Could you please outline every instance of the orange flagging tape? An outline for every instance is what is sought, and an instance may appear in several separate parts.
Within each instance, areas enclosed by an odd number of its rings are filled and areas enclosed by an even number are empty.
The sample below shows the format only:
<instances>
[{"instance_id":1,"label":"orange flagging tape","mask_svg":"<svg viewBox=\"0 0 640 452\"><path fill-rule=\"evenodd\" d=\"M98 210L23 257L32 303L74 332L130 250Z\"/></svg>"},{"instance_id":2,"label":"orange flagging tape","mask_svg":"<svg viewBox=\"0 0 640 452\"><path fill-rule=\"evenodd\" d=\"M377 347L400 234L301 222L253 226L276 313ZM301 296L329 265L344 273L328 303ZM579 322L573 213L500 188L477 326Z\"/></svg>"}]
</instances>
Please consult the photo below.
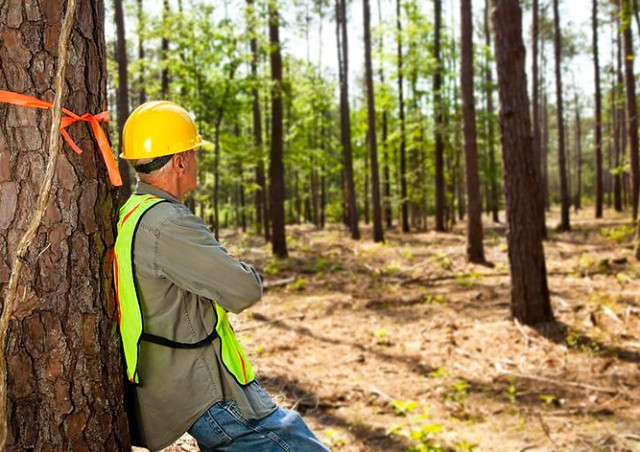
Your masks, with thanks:
<instances>
[{"instance_id":1,"label":"orange flagging tape","mask_svg":"<svg viewBox=\"0 0 640 452\"><path fill-rule=\"evenodd\" d=\"M80 154L82 151L71 138L66 130L67 127L78 121L85 121L90 123L95 138L107 168L108 173L111 183L115 186L122 186L121 178L116 161L113 156L109 142L100 124L102 122L109 122L109 117L108 112L104 111L96 115L93 115L89 113L79 116L65 108L61 108L65 115L61 119L60 132L65 140L76 153ZM5 103L34 108L51 109L54 104L30 96L7 91L0 90L0 103Z\"/></svg>"}]
</instances>

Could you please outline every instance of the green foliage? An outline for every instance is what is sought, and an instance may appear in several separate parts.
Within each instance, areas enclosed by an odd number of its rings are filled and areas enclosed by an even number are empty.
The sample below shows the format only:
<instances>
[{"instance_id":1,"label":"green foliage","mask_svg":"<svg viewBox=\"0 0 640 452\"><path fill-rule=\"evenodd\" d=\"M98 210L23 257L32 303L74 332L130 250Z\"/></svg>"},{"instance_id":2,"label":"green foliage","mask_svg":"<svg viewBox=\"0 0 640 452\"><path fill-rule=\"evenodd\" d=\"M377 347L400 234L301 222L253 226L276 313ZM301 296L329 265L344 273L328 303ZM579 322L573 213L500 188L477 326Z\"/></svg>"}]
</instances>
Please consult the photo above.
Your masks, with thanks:
<instances>
[{"instance_id":1,"label":"green foliage","mask_svg":"<svg viewBox=\"0 0 640 452\"><path fill-rule=\"evenodd\" d=\"M600 233L608 240L612 242L620 244L630 241L635 233L635 229L633 225L626 225L626 224L618 227L606 228L601 229Z\"/></svg>"},{"instance_id":2,"label":"green foliage","mask_svg":"<svg viewBox=\"0 0 640 452\"><path fill-rule=\"evenodd\" d=\"M264 272L269 275L277 275L280 273L280 269L282 262L282 260L278 258L273 258L266 264L264 268Z\"/></svg>"},{"instance_id":3,"label":"green foliage","mask_svg":"<svg viewBox=\"0 0 640 452\"><path fill-rule=\"evenodd\" d=\"M306 279L304 278L298 278L293 282L291 283L286 286L287 290L291 292L300 292L305 290L306 288Z\"/></svg>"}]
</instances>

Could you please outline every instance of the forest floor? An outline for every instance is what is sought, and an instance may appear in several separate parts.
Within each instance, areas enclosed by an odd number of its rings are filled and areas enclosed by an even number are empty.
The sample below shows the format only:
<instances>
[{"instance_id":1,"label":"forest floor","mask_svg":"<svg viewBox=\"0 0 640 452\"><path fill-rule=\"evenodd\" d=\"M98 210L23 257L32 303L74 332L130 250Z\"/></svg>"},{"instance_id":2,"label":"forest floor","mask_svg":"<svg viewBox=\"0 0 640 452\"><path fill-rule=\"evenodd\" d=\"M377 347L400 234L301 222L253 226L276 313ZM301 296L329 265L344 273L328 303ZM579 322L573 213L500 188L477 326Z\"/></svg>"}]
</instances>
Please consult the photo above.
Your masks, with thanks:
<instances>
[{"instance_id":1,"label":"forest floor","mask_svg":"<svg viewBox=\"0 0 640 452\"><path fill-rule=\"evenodd\" d=\"M517 324L510 317L510 284L504 224L485 224L485 251L494 268L466 263L464 222L448 233L425 232L402 235L397 229L386 231L386 244L373 244L370 228L362 227L363 241L351 241L346 230L337 224L319 232L309 225L288 227L290 259L272 260L269 249L260 238L228 231L221 239L231 252L260 269L267 284L293 277L292 283L270 288L262 301L249 311L231 319L263 385L280 405L298 410L322 441L335 451L472 450L492 451L557 450L640 450L640 265L634 261L632 246L633 231L627 215L606 211L604 220L594 220L591 207L572 216L573 232L560 234L553 229L558 222L557 212L548 215L549 239L545 245L551 300L557 323L535 329ZM195 450L192 439L186 436L168 450Z\"/></svg>"}]
</instances>

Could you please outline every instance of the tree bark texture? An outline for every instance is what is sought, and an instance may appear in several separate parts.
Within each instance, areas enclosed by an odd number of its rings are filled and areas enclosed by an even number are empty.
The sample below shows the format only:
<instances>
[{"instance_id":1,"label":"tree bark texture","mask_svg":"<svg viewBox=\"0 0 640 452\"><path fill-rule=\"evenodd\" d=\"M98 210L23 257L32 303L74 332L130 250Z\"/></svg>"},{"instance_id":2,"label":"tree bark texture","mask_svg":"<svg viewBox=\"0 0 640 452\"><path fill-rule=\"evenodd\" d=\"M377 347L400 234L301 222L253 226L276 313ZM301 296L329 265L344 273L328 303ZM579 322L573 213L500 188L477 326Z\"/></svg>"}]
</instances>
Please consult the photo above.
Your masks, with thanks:
<instances>
[{"instance_id":1,"label":"tree bark texture","mask_svg":"<svg viewBox=\"0 0 640 452\"><path fill-rule=\"evenodd\" d=\"M538 174L534 167L535 161L533 153L525 68L525 50L522 34L522 14L518 0L493 0L492 16L494 28L494 42L498 76L501 138L503 150L504 182L508 223L508 250L512 283L512 315L525 324L531 325L554 320L550 304L541 231L536 220L540 216L537 190L539 189Z\"/></svg>"},{"instance_id":2,"label":"tree bark texture","mask_svg":"<svg viewBox=\"0 0 640 452\"><path fill-rule=\"evenodd\" d=\"M168 25L168 19L170 12L169 0L163 0L163 6L162 21L164 29L163 32L163 36L161 40L161 63L162 67L161 76L161 95L163 100L168 100L169 92L169 69L168 64L169 40L168 35L169 33L167 29Z\"/></svg>"},{"instance_id":3,"label":"tree bark texture","mask_svg":"<svg viewBox=\"0 0 640 452\"><path fill-rule=\"evenodd\" d=\"M400 153L399 151L400 165L401 205L401 223L402 231L406 233L410 231L408 213L408 198L406 168L406 124L405 115L403 62L402 41L401 0L396 0L396 19L397 41L397 62L398 84L398 101L399 115L400 137Z\"/></svg>"},{"instance_id":4,"label":"tree bark texture","mask_svg":"<svg viewBox=\"0 0 640 452\"><path fill-rule=\"evenodd\" d=\"M443 68L440 50L441 39L442 7L441 0L434 0L435 12L434 49L435 66L433 84L434 95L435 123L435 189L436 231L445 231L445 210L446 208L444 170L444 153L443 132L444 122L442 100L442 76Z\"/></svg>"},{"instance_id":5,"label":"tree bark texture","mask_svg":"<svg viewBox=\"0 0 640 452\"><path fill-rule=\"evenodd\" d=\"M461 0L461 81L464 139L464 146L466 181L468 222L467 227L467 256L470 262L481 263L485 262L483 247L482 209L478 173L477 140L476 117L474 95L473 46L473 29L471 0Z\"/></svg>"},{"instance_id":6,"label":"tree bark texture","mask_svg":"<svg viewBox=\"0 0 640 452\"><path fill-rule=\"evenodd\" d=\"M269 22L270 59L272 78L271 98L272 102L271 129L271 150L269 171L270 185L270 208L272 228L272 250L274 255L285 259L288 254L286 245L284 201L285 193L283 151L283 102L282 79L282 61L279 36L279 18L278 7L276 1L270 1L268 6Z\"/></svg>"},{"instance_id":7,"label":"tree bark texture","mask_svg":"<svg viewBox=\"0 0 640 452\"><path fill-rule=\"evenodd\" d=\"M117 101L117 122L120 151L118 155L122 152L122 134L126 120L129 114L128 72L128 68L126 46L126 40L122 0L115 0L114 4L117 35L118 84ZM122 186L120 189L120 195L122 200L126 200L131 194L131 183L129 175L129 166L125 160L118 157L118 165L122 180Z\"/></svg>"},{"instance_id":8,"label":"tree bark texture","mask_svg":"<svg viewBox=\"0 0 640 452\"><path fill-rule=\"evenodd\" d=\"M594 60L595 86L595 152L596 158L595 181L595 218L602 218L603 214L603 173L602 150L602 99L600 83L599 53L598 46L598 0L593 0L592 9L593 50Z\"/></svg>"},{"instance_id":9,"label":"tree bark texture","mask_svg":"<svg viewBox=\"0 0 640 452\"><path fill-rule=\"evenodd\" d=\"M372 194L373 226L373 238L375 242L384 242L384 237L382 223L382 214L380 198L380 190L377 145L375 99L373 81L373 73L371 51L370 12L370 7L369 0L363 0L364 29L365 51L366 84L367 88L368 124L368 131L370 150L370 162Z\"/></svg>"},{"instance_id":10,"label":"tree bark texture","mask_svg":"<svg viewBox=\"0 0 640 452\"><path fill-rule=\"evenodd\" d=\"M111 269L111 259L117 213L117 191L109 185L105 168L88 126L74 125L68 131L84 152L78 156L65 145L58 161L56 176L48 208L24 267L18 289L20 299L10 325L8 347L3 352L8 362L8 421L10 431L6 450L123 450L130 447L127 423L123 405L123 380L119 341L113 336L116 308ZM4 295L17 245L30 220L44 174L51 115L49 111L4 105L0 109L0 294ZM65 2L26 0L0 9L0 89L24 93L52 102L58 40ZM102 1L80 0L71 37L67 75L67 97L64 106L77 113L97 113L106 109L106 51L104 39L104 10Z\"/></svg>"},{"instance_id":11,"label":"tree bark texture","mask_svg":"<svg viewBox=\"0 0 640 452\"><path fill-rule=\"evenodd\" d=\"M532 85L533 139L533 147L537 170L542 172L542 161L540 119L540 97L539 93L538 60L539 54L538 50L539 42L539 9L538 0L533 0L532 8L533 12L532 37ZM541 214L539 222L543 237L547 236L544 205L545 201L542 195L543 191L543 180L541 176L539 179L541 185L539 191L540 195L539 200L541 207Z\"/></svg>"},{"instance_id":12,"label":"tree bark texture","mask_svg":"<svg viewBox=\"0 0 640 452\"><path fill-rule=\"evenodd\" d=\"M145 26L144 19L143 0L137 0L137 9L138 27L137 31L138 41L138 59L140 66L140 70L138 75L139 91L139 103L142 104L147 101L145 75L145 60L144 37L144 32Z\"/></svg>"},{"instance_id":13,"label":"tree bark texture","mask_svg":"<svg viewBox=\"0 0 640 452\"><path fill-rule=\"evenodd\" d=\"M638 218L638 204L640 192L640 179L639 146L636 91L635 87L634 64L634 55L631 24L631 5L630 0L620 0L622 23L622 29L624 52L624 58L626 105L627 137L629 146L631 171L631 191L632 217L634 221Z\"/></svg>"},{"instance_id":14,"label":"tree bark texture","mask_svg":"<svg viewBox=\"0 0 640 452\"><path fill-rule=\"evenodd\" d=\"M341 136L343 155L344 173L346 192L347 221L351 232L351 236L354 240L358 240L360 236L358 225L358 219L355 186L353 171L352 151L351 144L351 126L349 100L348 59L348 40L346 6L346 0L336 0L336 9L338 58L339 62L341 129Z\"/></svg>"},{"instance_id":15,"label":"tree bark texture","mask_svg":"<svg viewBox=\"0 0 640 452\"><path fill-rule=\"evenodd\" d=\"M487 116L487 135L489 159L489 180L490 195L488 200L488 204L492 213L492 218L495 223L499 223L499 210L500 200L498 184L497 182L498 176L495 154L494 114L494 101L493 97L494 93L492 71L488 58L485 73L486 100ZM484 29L486 47L491 48L491 39L489 13L489 0L485 0L485 20Z\"/></svg>"},{"instance_id":16,"label":"tree bark texture","mask_svg":"<svg viewBox=\"0 0 640 452\"><path fill-rule=\"evenodd\" d=\"M559 0L553 0L554 18L554 27L555 71L556 93L556 114L558 133L558 163L560 183L561 199L561 223L559 227L561 231L570 231L569 205L569 192L566 163L565 148L565 135L564 124L563 101L563 95L561 71L562 55L562 39L560 27L560 21L558 4Z\"/></svg>"}]
</instances>

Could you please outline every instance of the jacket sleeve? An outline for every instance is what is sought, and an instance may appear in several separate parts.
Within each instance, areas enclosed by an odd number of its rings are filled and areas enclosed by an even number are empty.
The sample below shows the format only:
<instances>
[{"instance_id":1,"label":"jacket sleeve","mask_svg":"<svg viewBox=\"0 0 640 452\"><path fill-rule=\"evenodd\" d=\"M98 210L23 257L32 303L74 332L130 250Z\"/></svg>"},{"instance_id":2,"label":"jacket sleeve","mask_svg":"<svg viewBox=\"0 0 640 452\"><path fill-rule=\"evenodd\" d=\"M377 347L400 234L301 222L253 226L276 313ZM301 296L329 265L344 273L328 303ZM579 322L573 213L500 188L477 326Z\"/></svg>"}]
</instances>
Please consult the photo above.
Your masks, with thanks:
<instances>
[{"instance_id":1,"label":"jacket sleeve","mask_svg":"<svg viewBox=\"0 0 640 452\"><path fill-rule=\"evenodd\" d=\"M255 269L251 266L233 259L199 218L189 212L169 217L160 227L155 246L154 270L157 276L166 278L185 290L215 301L226 310L237 313L255 304L262 296L263 291L261 281Z\"/></svg>"}]
</instances>

